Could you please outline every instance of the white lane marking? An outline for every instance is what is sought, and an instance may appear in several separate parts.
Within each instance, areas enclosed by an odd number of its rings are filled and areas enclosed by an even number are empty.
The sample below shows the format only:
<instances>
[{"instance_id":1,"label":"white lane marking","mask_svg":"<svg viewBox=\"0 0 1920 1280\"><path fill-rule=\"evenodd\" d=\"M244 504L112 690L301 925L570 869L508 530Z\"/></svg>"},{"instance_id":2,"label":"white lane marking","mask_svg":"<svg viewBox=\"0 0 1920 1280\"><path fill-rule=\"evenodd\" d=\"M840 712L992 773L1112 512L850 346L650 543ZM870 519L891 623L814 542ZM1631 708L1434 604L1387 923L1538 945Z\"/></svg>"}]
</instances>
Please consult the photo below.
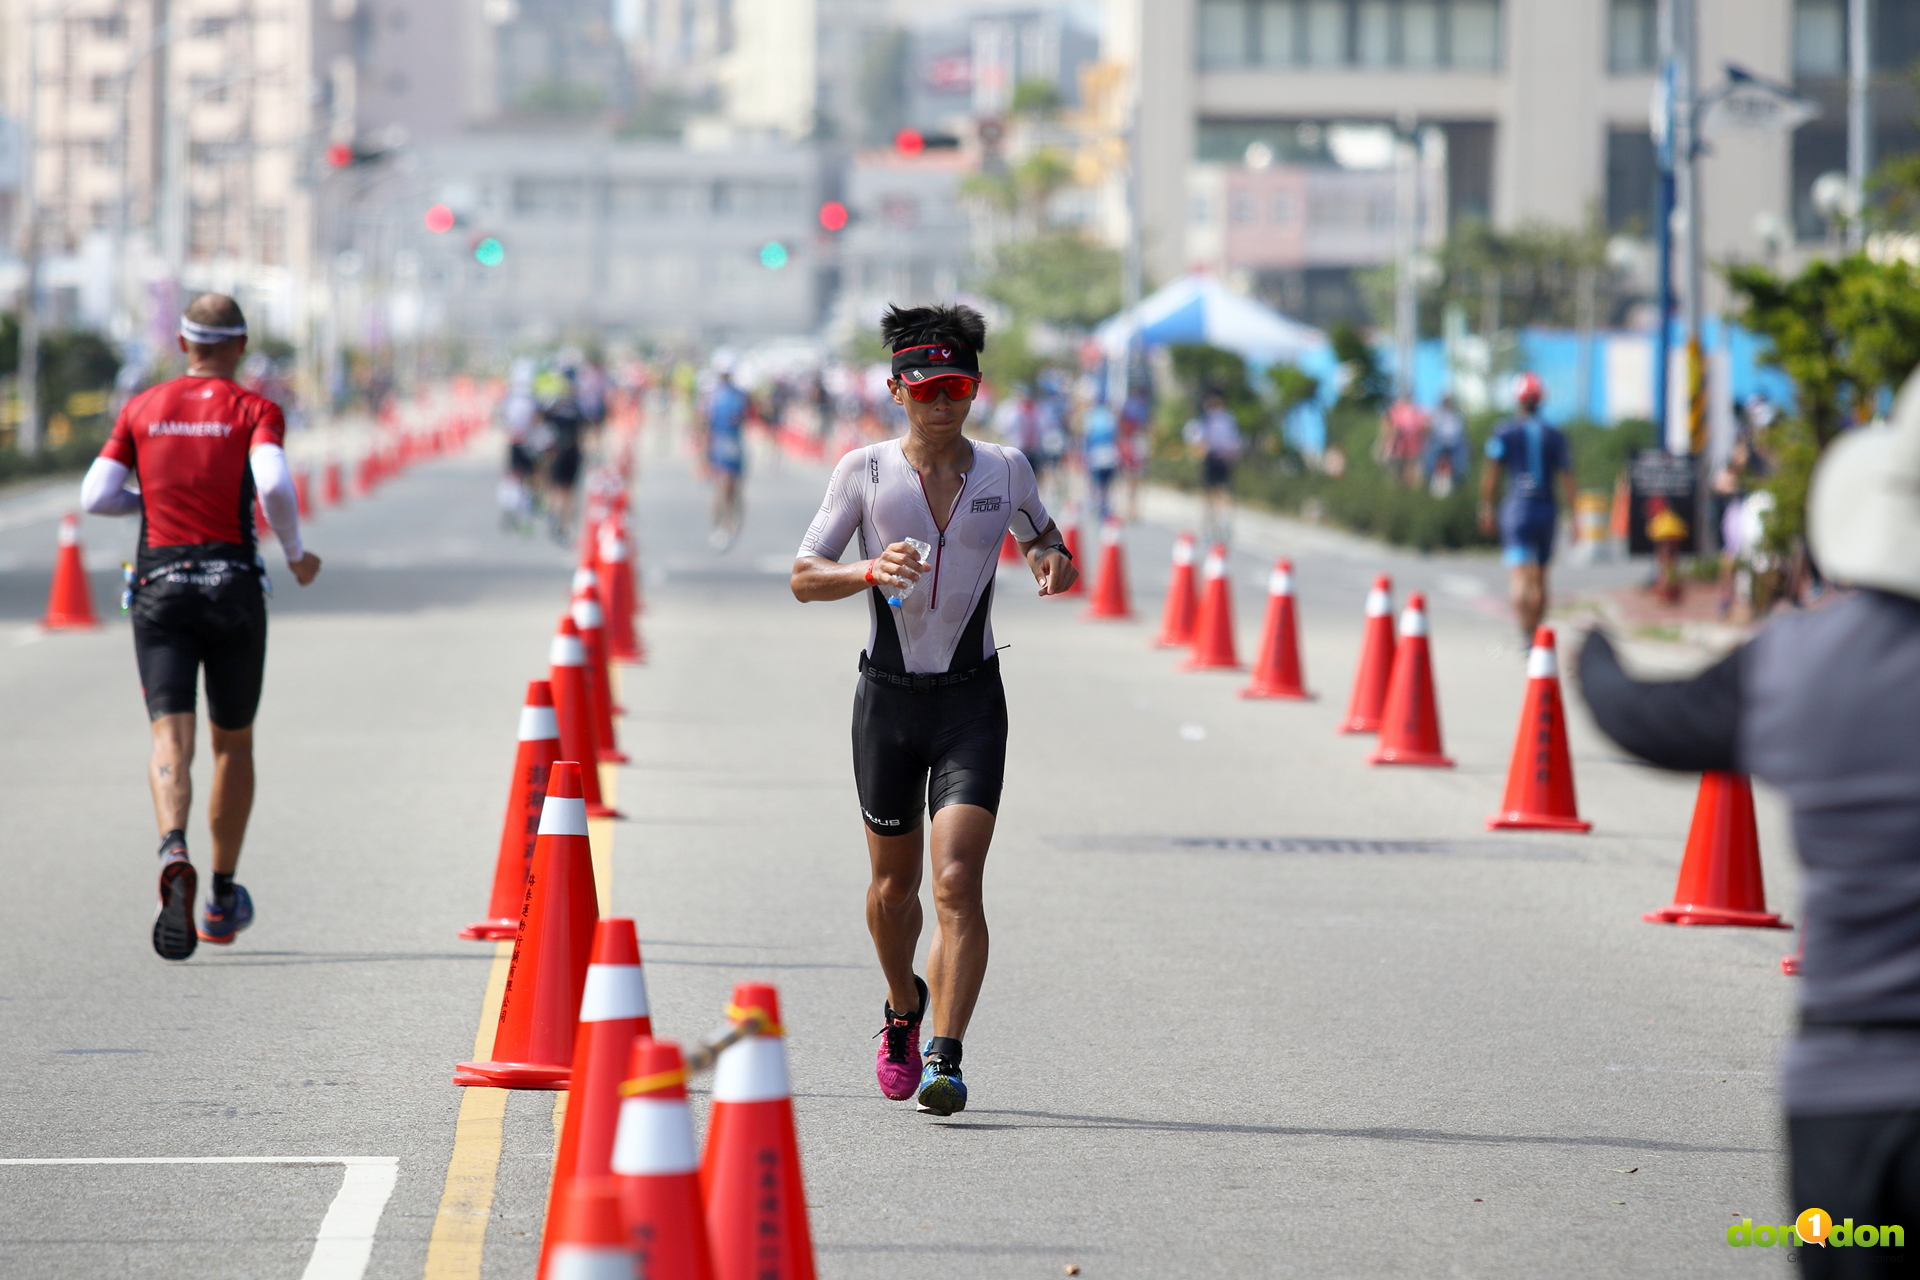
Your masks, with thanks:
<instances>
[{"instance_id":1,"label":"white lane marking","mask_svg":"<svg viewBox=\"0 0 1920 1280\"><path fill-rule=\"evenodd\" d=\"M301 1280L362 1280L366 1272L379 1222L397 1181L398 1157L284 1156L223 1156L199 1157L0 1158L0 1166L167 1165L257 1164L346 1166L342 1184L319 1227L316 1243Z\"/></svg>"}]
</instances>

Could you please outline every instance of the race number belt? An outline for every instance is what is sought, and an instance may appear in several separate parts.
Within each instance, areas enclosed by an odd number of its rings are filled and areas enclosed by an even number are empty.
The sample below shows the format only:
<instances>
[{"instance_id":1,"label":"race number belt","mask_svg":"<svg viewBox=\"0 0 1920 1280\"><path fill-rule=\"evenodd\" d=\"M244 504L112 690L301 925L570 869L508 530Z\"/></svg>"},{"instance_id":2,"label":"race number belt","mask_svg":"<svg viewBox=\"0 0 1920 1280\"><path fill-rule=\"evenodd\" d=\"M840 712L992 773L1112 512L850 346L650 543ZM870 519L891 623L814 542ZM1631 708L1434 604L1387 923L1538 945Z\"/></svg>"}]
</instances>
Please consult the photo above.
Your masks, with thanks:
<instances>
[{"instance_id":1,"label":"race number belt","mask_svg":"<svg viewBox=\"0 0 1920 1280\"><path fill-rule=\"evenodd\" d=\"M984 673L998 670L997 653L978 666L956 672L934 673L898 673L887 671L869 663L867 655L864 650L860 656L859 667L865 678L875 683L919 693L932 692L968 682Z\"/></svg>"}]
</instances>

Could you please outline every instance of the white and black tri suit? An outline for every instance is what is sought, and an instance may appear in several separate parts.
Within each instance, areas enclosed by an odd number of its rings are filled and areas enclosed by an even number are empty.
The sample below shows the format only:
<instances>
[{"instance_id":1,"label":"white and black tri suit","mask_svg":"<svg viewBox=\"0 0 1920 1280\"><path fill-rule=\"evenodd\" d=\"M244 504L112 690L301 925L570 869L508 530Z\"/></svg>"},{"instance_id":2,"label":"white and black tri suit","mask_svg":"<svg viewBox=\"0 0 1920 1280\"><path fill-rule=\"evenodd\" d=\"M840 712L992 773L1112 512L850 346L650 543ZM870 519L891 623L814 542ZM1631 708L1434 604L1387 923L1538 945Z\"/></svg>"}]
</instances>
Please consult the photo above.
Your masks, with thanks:
<instances>
[{"instance_id":1,"label":"white and black tri suit","mask_svg":"<svg viewBox=\"0 0 1920 1280\"><path fill-rule=\"evenodd\" d=\"M1027 458L1016 449L969 440L974 457L942 532L921 481L896 439L852 451L836 467L824 502L800 545L799 554L837 561L857 533L861 557L878 557L888 546L912 537L933 546L929 569L900 607L890 606L881 587L866 592L872 621L854 708L853 739L855 773L864 817L873 831L901 835L916 828L924 811L967 802L996 812L1003 778L1007 719L991 623L993 582L1002 541L1009 528L1021 542L1034 540L1050 523Z\"/></svg>"}]
</instances>

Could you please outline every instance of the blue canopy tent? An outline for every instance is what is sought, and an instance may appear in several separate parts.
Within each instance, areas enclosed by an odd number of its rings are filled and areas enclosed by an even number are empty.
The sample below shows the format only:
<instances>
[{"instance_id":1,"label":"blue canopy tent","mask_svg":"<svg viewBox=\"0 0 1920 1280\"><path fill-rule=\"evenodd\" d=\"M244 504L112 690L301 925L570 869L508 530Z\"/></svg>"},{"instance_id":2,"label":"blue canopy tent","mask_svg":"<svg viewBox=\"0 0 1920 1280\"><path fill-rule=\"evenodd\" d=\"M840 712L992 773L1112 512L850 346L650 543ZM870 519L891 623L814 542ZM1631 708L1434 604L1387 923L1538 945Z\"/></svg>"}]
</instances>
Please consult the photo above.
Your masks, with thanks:
<instances>
[{"instance_id":1,"label":"blue canopy tent","mask_svg":"<svg viewBox=\"0 0 1920 1280\"><path fill-rule=\"evenodd\" d=\"M1125 361L1136 344L1143 349L1175 343L1203 343L1237 353L1257 372L1277 364L1292 364L1320 381L1318 397L1292 411L1282 429L1290 443L1308 453L1319 453L1325 446L1325 411L1337 399L1341 372L1325 333L1289 318L1205 275L1189 275L1169 284L1098 326L1093 337L1109 361Z\"/></svg>"}]
</instances>

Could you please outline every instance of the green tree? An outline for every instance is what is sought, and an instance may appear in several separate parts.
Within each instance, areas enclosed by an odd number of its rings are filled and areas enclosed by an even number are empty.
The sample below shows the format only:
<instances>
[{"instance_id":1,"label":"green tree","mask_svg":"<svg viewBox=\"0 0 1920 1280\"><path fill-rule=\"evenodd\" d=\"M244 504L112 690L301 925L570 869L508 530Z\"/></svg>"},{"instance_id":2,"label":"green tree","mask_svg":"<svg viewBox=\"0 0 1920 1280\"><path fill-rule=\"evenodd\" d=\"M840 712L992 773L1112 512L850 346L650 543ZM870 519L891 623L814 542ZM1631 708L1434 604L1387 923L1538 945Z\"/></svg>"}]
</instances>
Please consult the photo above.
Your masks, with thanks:
<instances>
[{"instance_id":1,"label":"green tree","mask_svg":"<svg viewBox=\"0 0 1920 1280\"><path fill-rule=\"evenodd\" d=\"M1336 359L1347 373L1348 379L1340 394L1339 402L1344 405L1352 405L1368 411L1377 411L1385 407L1391 395L1391 384L1373 348L1355 325L1342 321L1332 327L1328 337Z\"/></svg>"},{"instance_id":2,"label":"green tree","mask_svg":"<svg viewBox=\"0 0 1920 1280\"><path fill-rule=\"evenodd\" d=\"M1859 253L1842 259L1813 261L1797 276L1786 279L1761 266L1736 266L1727 271L1729 283L1746 304L1742 322L1772 341L1766 360L1786 373L1795 383L1796 405L1771 428L1766 444L1777 465L1765 486L1774 496L1774 511L1767 519L1767 543L1775 553L1788 553L1803 534L1807 485L1819 454L1845 427L1872 414L1882 393L1897 388L1920 363L1920 271L1904 262L1877 263Z\"/></svg>"},{"instance_id":3,"label":"green tree","mask_svg":"<svg viewBox=\"0 0 1920 1280\"><path fill-rule=\"evenodd\" d=\"M977 284L979 291L1007 309L1017 322L1038 321L1057 327L1086 330L1118 311L1121 304L1121 260L1118 253L1071 229L1055 228L1031 237L1004 243L994 251L991 269Z\"/></svg>"}]
</instances>

